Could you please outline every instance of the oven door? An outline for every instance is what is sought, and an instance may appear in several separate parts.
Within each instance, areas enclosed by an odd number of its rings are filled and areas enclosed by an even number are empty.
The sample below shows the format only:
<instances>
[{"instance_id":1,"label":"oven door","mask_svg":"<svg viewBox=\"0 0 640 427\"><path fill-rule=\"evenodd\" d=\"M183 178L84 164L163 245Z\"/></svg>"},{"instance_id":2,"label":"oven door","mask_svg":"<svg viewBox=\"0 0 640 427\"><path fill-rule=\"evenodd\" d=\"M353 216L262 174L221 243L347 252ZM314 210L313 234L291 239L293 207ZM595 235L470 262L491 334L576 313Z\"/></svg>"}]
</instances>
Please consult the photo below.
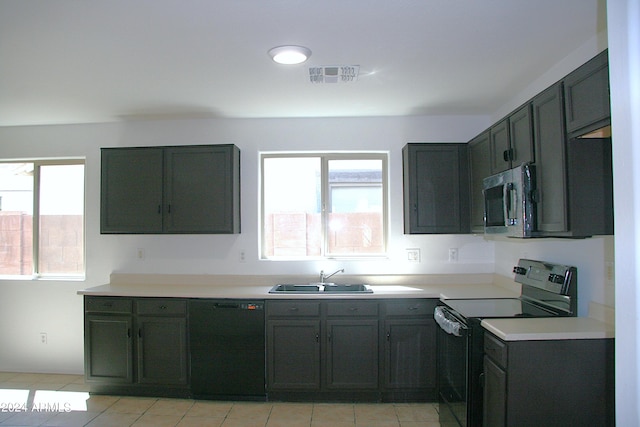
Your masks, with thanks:
<instances>
[{"instance_id":1,"label":"oven door","mask_svg":"<svg viewBox=\"0 0 640 427\"><path fill-rule=\"evenodd\" d=\"M466 427L469 401L468 379L469 373L468 359L469 351L469 332L467 326L446 307L439 306L433 314L439 326L437 338L438 364L438 378L440 413L440 427Z\"/></svg>"}]
</instances>

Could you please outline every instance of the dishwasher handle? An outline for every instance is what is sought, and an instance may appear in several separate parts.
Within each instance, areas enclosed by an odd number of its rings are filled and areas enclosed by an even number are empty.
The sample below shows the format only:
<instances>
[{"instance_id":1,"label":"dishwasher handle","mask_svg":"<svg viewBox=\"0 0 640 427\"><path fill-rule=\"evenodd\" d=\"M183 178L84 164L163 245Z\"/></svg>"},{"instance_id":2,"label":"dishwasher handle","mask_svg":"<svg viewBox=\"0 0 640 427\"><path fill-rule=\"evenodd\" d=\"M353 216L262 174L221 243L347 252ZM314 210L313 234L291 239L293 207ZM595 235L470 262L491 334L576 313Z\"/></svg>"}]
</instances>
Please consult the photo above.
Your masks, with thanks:
<instances>
[{"instance_id":1,"label":"dishwasher handle","mask_svg":"<svg viewBox=\"0 0 640 427\"><path fill-rule=\"evenodd\" d=\"M441 306L437 306L434 311L434 318L436 322L440 327L443 331L451 335L461 337L467 328L464 324L455 319L451 314L448 314L448 310Z\"/></svg>"},{"instance_id":2,"label":"dishwasher handle","mask_svg":"<svg viewBox=\"0 0 640 427\"><path fill-rule=\"evenodd\" d=\"M240 304L239 303L225 302L216 302L218 303L214 303L214 308L223 309L236 309L240 308Z\"/></svg>"}]
</instances>

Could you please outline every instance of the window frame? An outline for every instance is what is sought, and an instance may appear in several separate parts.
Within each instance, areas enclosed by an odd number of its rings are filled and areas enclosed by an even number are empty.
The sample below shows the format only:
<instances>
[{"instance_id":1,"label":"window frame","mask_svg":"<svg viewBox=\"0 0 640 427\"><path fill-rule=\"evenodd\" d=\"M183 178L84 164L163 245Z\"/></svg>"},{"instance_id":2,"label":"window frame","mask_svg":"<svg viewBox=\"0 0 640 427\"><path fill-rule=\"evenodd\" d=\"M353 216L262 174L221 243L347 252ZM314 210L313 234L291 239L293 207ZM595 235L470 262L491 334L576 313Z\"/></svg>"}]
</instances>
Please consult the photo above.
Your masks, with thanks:
<instances>
[{"instance_id":1,"label":"window frame","mask_svg":"<svg viewBox=\"0 0 640 427\"><path fill-rule=\"evenodd\" d=\"M87 192L86 179L86 158L61 158L59 159L4 159L0 160L0 164L27 163L32 163L34 166L33 176L32 201L33 205L32 220L32 271L30 275L0 275L0 280L79 280L84 281L86 277L87 264L86 263L86 196ZM82 224L83 236L82 249L83 271L77 274L68 273L44 274L39 271L40 267L40 218L41 166L69 166L72 165L83 165L83 179Z\"/></svg>"},{"instance_id":2,"label":"window frame","mask_svg":"<svg viewBox=\"0 0 640 427\"><path fill-rule=\"evenodd\" d=\"M286 152L259 152L259 159L260 170L259 175L259 240L260 260L273 261L338 259L371 259L388 257L389 227L389 218L390 214L389 207L389 151L352 151L348 152L330 151L314 151L294 152L288 151ZM265 159L274 158L301 158L299 157L314 158L319 158L321 163L320 171L321 177L320 187L321 223L321 254L317 256L266 256L265 221L265 214L264 210L265 202L265 169L264 165ZM331 200L331 184L329 178L329 162L333 160L380 160L382 164L381 176L382 194L382 252L371 254L327 254L329 239L327 231ZM361 186L370 186L374 184L358 185Z\"/></svg>"}]
</instances>

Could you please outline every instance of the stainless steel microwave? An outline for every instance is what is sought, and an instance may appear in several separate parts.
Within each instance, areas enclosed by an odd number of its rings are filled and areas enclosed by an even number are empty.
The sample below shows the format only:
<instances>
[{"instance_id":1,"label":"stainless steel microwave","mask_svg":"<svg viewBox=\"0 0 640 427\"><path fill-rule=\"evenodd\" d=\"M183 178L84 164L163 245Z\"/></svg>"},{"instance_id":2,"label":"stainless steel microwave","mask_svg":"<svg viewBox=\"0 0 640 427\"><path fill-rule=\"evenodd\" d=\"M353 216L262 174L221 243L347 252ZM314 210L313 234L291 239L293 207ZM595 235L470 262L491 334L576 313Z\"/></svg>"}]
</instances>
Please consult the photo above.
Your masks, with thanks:
<instances>
[{"instance_id":1,"label":"stainless steel microwave","mask_svg":"<svg viewBox=\"0 0 640 427\"><path fill-rule=\"evenodd\" d=\"M536 231L536 205L534 199L536 181L535 172L535 165L527 162L517 167L483 179L484 211L484 229L486 235L503 235L509 237L518 237L522 238L533 237Z\"/></svg>"}]
</instances>

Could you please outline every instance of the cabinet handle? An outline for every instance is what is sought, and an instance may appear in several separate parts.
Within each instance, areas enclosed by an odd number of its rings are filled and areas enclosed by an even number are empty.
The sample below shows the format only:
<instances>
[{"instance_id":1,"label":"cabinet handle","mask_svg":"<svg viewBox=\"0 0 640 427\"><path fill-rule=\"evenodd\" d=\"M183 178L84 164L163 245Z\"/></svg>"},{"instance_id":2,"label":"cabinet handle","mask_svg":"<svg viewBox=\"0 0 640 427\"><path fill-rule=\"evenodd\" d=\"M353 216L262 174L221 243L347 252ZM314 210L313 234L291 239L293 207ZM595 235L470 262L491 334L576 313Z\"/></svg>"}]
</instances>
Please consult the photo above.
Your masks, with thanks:
<instances>
[{"instance_id":1,"label":"cabinet handle","mask_svg":"<svg viewBox=\"0 0 640 427\"><path fill-rule=\"evenodd\" d=\"M318 344L319 342L319 333L316 333L315 335L315 339Z\"/></svg>"},{"instance_id":2,"label":"cabinet handle","mask_svg":"<svg viewBox=\"0 0 640 427\"><path fill-rule=\"evenodd\" d=\"M168 204L168 212L170 215L171 211L171 204Z\"/></svg>"},{"instance_id":3,"label":"cabinet handle","mask_svg":"<svg viewBox=\"0 0 640 427\"><path fill-rule=\"evenodd\" d=\"M503 160L506 162L510 161L509 160L509 150L505 150L504 152L503 150Z\"/></svg>"},{"instance_id":4,"label":"cabinet handle","mask_svg":"<svg viewBox=\"0 0 640 427\"><path fill-rule=\"evenodd\" d=\"M358 307L351 307L350 306L349 311L354 312L358 311Z\"/></svg>"},{"instance_id":5,"label":"cabinet handle","mask_svg":"<svg viewBox=\"0 0 640 427\"><path fill-rule=\"evenodd\" d=\"M139 338L142 338L142 330L143 329L139 328L138 335Z\"/></svg>"},{"instance_id":6,"label":"cabinet handle","mask_svg":"<svg viewBox=\"0 0 640 427\"><path fill-rule=\"evenodd\" d=\"M484 388L485 384L485 374L484 372L479 375L479 383L482 388Z\"/></svg>"},{"instance_id":7,"label":"cabinet handle","mask_svg":"<svg viewBox=\"0 0 640 427\"><path fill-rule=\"evenodd\" d=\"M159 309L162 310L166 310L167 308L167 306L166 305L163 305L159 306Z\"/></svg>"},{"instance_id":8,"label":"cabinet handle","mask_svg":"<svg viewBox=\"0 0 640 427\"><path fill-rule=\"evenodd\" d=\"M387 331L386 336L387 341L390 341L390 332L388 332Z\"/></svg>"},{"instance_id":9,"label":"cabinet handle","mask_svg":"<svg viewBox=\"0 0 640 427\"><path fill-rule=\"evenodd\" d=\"M410 311L414 311L419 309L419 306L411 306L413 307L409 307L408 310Z\"/></svg>"},{"instance_id":10,"label":"cabinet handle","mask_svg":"<svg viewBox=\"0 0 640 427\"><path fill-rule=\"evenodd\" d=\"M295 312L299 310L299 308L294 306L292 307L291 308L290 306L289 311Z\"/></svg>"},{"instance_id":11,"label":"cabinet handle","mask_svg":"<svg viewBox=\"0 0 640 427\"><path fill-rule=\"evenodd\" d=\"M131 328L128 328L127 333L127 337L130 338L131 338Z\"/></svg>"},{"instance_id":12,"label":"cabinet handle","mask_svg":"<svg viewBox=\"0 0 640 427\"><path fill-rule=\"evenodd\" d=\"M331 334L328 334L327 339L328 337L328 342L331 342Z\"/></svg>"},{"instance_id":13,"label":"cabinet handle","mask_svg":"<svg viewBox=\"0 0 640 427\"><path fill-rule=\"evenodd\" d=\"M161 211L162 208L160 204L159 203L157 213L160 214L162 213L162 209Z\"/></svg>"}]
</instances>

